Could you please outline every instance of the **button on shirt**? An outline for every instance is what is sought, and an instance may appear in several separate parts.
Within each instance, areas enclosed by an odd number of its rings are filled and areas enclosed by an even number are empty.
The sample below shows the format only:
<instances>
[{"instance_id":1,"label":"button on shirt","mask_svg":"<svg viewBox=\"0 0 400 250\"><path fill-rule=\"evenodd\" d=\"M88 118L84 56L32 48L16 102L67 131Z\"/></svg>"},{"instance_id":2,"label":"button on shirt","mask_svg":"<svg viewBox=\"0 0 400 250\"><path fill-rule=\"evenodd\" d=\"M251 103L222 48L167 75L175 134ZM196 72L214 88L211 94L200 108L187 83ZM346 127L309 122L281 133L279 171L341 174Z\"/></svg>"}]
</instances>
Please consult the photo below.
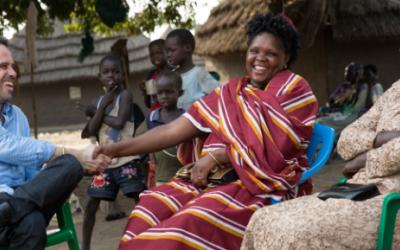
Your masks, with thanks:
<instances>
[{"instance_id":1,"label":"button on shirt","mask_svg":"<svg viewBox=\"0 0 400 250\"><path fill-rule=\"evenodd\" d=\"M3 110L0 110L5 120L0 125L0 192L12 193L14 188L18 187L30 180L39 172L44 162L49 161L55 150L55 145L46 141L36 140L30 137L29 124L25 115L17 106L7 103L3 104Z\"/></svg>"}]
</instances>

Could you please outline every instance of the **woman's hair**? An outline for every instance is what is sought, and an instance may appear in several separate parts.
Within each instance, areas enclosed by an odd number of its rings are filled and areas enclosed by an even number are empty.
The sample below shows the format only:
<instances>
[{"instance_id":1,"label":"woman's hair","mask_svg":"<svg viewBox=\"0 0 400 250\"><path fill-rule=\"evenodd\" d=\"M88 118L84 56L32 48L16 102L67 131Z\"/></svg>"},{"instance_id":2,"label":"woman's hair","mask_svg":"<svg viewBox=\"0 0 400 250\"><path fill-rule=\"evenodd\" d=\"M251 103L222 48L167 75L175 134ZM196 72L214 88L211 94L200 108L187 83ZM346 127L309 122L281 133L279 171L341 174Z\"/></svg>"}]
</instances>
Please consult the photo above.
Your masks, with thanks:
<instances>
[{"instance_id":1,"label":"woman's hair","mask_svg":"<svg viewBox=\"0 0 400 250\"><path fill-rule=\"evenodd\" d=\"M281 40L284 47L285 52L289 55L289 59L287 65L288 68L297 58L299 46L299 36L289 18L282 15L262 14L257 14L251 19L247 25L247 30L248 46L252 42L255 37L260 34L265 32L270 33L276 36Z\"/></svg>"}]
</instances>

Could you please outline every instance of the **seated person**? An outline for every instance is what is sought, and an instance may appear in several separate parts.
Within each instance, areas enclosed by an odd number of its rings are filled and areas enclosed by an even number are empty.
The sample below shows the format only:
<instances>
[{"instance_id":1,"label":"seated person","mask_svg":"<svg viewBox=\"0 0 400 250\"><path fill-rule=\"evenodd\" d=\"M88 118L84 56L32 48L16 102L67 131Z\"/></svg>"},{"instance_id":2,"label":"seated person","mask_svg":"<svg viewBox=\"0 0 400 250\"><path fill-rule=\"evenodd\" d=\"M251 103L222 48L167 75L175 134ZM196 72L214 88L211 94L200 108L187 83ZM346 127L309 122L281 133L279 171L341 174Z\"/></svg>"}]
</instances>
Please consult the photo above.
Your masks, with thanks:
<instances>
[{"instance_id":1,"label":"seated person","mask_svg":"<svg viewBox=\"0 0 400 250\"><path fill-rule=\"evenodd\" d=\"M349 124L359 117L361 113L365 112L369 92L368 91L368 85L364 83L363 70L363 66L359 64L352 62L345 69L345 81L336 88L334 92L330 96L328 102L321 109L320 117L316 120L319 123L327 125L335 129L337 135Z\"/></svg>"},{"instance_id":2,"label":"seated person","mask_svg":"<svg viewBox=\"0 0 400 250\"><path fill-rule=\"evenodd\" d=\"M383 95L368 112L346 128L342 132L337 145L338 152L347 162L344 167L343 174L349 178L348 182L362 184L375 183L381 194L372 198L362 201L356 201L330 198L324 201L318 198L316 194L281 203L275 206L266 207L259 210L253 215L247 228L242 246L242 250L253 249L376 249L377 238L383 200L388 193L400 191L400 80L398 80ZM398 216L394 239L394 246L400 246L400 219Z\"/></svg>"},{"instance_id":3,"label":"seated person","mask_svg":"<svg viewBox=\"0 0 400 250\"><path fill-rule=\"evenodd\" d=\"M67 199L82 177L84 172L79 161L84 162L86 157L79 151L67 150L45 141L30 138L29 124L25 115L19 108L11 103L16 77L15 64L10 51L5 44L0 44L0 245L8 245L10 249L44 249L46 242L46 227L52 217ZM103 170L110 161L108 157L99 156L95 161L90 162L95 165L85 171L93 173ZM41 170L43 163L47 163L45 168ZM69 154L64 153L75 153L76 158ZM86 159L90 160L90 151Z\"/></svg>"},{"instance_id":4,"label":"seated person","mask_svg":"<svg viewBox=\"0 0 400 250\"><path fill-rule=\"evenodd\" d=\"M165 184L141 193L139 203L132 212L120 244L120 250L129 249L239 249L248 220L253 212L265 205L271 204L271 197L278 199L288 199L311 193L311 186L309 182L297 186L302 173L308 166L306 158L306 149L312 133L312 125L315 120L317 109L317 101L306 80L288 69L296 58L299 46L297 32L286 17L267 14L254 16L247 26L248 46L245 63L248 76L232 80L195 102L186 113L169 123L153 128L143 135L113 144L98 147L95 151L94 157L100 152L112 157L118 157L153 152L183 143L178 150L178 156L183 164L191 164L190 177L186 179L175 178ZM208 176L217 169L232 169L239 177L222 183L209 183ZM193 51L193 46L183 45L178 50Z\"/></svg>"},{"instance_id":5,"label":"seated person","mask_svg":"<svg viewBox=\"0 0 400 250\"><path fill-rule=\"evenodd\" d=\"M378 81L378 71L376 66L372 64L368 64L364 66L364 82L369 85L368 86L369 92L368 98L366 102L365 110L363 110L363 113L369 110L372 106L383 93L384 91L382 86Z\"/></svg>"}]
</instances>

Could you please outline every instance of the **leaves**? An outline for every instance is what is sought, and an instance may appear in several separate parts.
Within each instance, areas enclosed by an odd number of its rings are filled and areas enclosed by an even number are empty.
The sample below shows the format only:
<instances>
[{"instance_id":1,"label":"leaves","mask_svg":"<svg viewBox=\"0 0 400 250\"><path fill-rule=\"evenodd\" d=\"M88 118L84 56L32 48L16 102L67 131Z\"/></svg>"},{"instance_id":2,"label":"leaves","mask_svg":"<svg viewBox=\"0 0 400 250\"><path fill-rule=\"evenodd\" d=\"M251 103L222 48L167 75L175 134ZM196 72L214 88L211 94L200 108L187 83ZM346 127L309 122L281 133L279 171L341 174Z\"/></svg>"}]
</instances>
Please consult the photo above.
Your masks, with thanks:
<instances>
[{"instance_id":1,"label":"leaves","mask_svg":"<svg viewBox=\"0 0 400 250\"><path fill-rule=\"evenodd\" d=\"M52 28L55 18L65 21L67 21L66 28L69 31L83 32L89 29L96 33L105 34L109 34L115 32L123 32L127 34L138 34L144 32L152 32L156 26L163 24L170 24L171 26L180 27L191 28L195 22L193 17L195 4L194 0L130 0L131 6L135 6L134 13L128 18L129 7L126 0L33 0L38 10L38 34L47 34L52 31ZM10 27L18 30L25 23L30 0L0 0L0 7L1 12L0 21L0 35L2 35L5 27ZM136 12L136 6L141 6L141 10Z\"/></svg>"}]
</instances>

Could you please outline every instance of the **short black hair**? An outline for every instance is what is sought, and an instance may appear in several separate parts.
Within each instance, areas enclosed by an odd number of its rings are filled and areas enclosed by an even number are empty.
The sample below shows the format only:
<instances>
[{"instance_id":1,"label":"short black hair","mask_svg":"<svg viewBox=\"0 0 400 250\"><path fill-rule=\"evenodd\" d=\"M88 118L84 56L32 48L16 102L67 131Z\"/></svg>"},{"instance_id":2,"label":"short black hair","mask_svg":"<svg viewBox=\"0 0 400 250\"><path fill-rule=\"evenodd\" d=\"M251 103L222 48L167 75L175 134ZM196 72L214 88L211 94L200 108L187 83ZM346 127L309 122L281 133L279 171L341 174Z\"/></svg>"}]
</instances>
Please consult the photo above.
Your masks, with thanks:
<instances>
[{"instance_id":1,"label":"short black hair","mask_svg":"<svg viewBox=\"0 0 400 250\"><path fill-rule=\"evenodd\" d=\"M182 90L182 80L181 76L177 73L173 71L169 70L164 70L162 71L161 71L157 79L162 79L160 78L164 77L168 79L172 82L173 82L175 87L179 90Z\"/></svg>"},{"instance_id":2,"label":"short black hair","mask_svg":"<svg viewBox=\"0 0 400 250\"><path fill-rule=\"evenodd\" d=\"M374 73L376 76L378 73L377 66L373 64L368 64L364 66L364 72L366 71L370 71Z\"/></svg>"},{"instance_id":3,"label":"short black hair","mask_svg":"<svg viewBox=\"0 0 400 250\"><path fill-rule=\"evenodd\" d=\"M6 38L2 37L0 37L0 44L6 46L4 47L8 47L8 40Z\"/></svg>"},{"instance_id":4,"label":"short black hair","mask_svg":"<svg viewBox=\"0 0 400 250\"><path fill-rule=\"evenodd\" d=\"M298 54L298 50L300 47L299 41L299 37L298 33L293 26L293 24L289 23L288 18L280 15L274 15L270 13L266 14L257 14L248 22L247 27L247 42L249 46L254 38L258 35L265 32L270 33L280 38L284 47L285 53L289 54L289 59L287 65L288 68L297 58Z\"/></svg>"},{"instance_id":5,"label":"short black hair","mask_svg":"<svg viewBox=\"0 0 400 250\"><path fill-rule=\"evenodd\" d=\"M152 41L151 41L148 46L148 48L155 47L164 48L165 46L165 40L163 39L157 39Z\"/></svg>"},{"instance_id":6,"label":"short black hair","mask_svg":"<svg viewBox=\"0 0 400 250\"><path fill-rule=\"evenodd\" d=\"M122 61L120 57L114 54L111 53L106 55L100 60L99 67L100 70L101 66L104 62L105 61L112 61L118 65L120 67L121 71L123 70L123 66Z\"/></svg>"},{"instance_id":7,"label":"short black hair","mask_svg":"<svg viewBox=\"0 0 400 250\"><path fill-rule=\"evenodd\" d=\"M193 52L195 48L195 39L193 35L189 30L185 29L174 29L176 30L172 30L167 36L167 39L173 37L177 37L179 41L180 45L187 45L191 46Z\"/></svg>"}]
</instances>

